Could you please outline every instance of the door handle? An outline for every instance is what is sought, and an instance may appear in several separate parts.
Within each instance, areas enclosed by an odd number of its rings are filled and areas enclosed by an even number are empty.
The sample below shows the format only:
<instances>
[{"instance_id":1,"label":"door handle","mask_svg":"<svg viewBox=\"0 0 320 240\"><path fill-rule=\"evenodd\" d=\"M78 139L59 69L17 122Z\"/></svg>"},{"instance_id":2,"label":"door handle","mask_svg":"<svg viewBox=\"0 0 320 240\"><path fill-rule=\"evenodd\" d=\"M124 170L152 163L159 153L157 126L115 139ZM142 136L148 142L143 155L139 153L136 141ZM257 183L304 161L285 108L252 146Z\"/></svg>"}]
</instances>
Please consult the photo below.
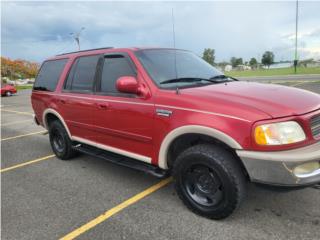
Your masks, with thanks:
<instances>
[{"instance_id":1,"label":"door handle","mask_svg":"<svg viewBox=\"0 0 320 240\"><path fill-rule=\"evenodd\" d=\"M97 104L98 108L103 110L108 109L109 105L108 103L99 103Z\"/></svg>"},{"instance_id":2,"label":"door handle","mask_svg":"<svg viewBox=\"0 0 320 240\"><path fill-rule=\"evenodd\" d=\"M65 104L66 104L66 101L62 99L60 99L60 103Z\"/></svg>"}]
</instances>

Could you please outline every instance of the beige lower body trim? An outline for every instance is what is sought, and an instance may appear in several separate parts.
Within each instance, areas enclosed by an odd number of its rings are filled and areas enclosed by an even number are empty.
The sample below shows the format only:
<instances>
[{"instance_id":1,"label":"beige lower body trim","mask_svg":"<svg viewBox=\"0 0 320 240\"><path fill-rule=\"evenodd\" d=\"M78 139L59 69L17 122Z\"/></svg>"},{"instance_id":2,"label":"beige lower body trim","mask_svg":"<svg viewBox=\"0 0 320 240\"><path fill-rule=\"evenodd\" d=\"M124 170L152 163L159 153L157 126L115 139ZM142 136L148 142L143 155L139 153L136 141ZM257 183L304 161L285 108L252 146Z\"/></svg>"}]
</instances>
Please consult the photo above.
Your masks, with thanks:
<instances>
[{"instance_id":1,"label":"beige lower body trim","mask_svg":"<svg viewBox=\"0 0 320 240\"><path fill-rule=\"evenodd\" d=\"M159 167L163 169L168 169L167 162L167 156L170 145L176 138L185 134L200 134L212 137L219 140L223 142L232 148L237 149L242 149L241 145L231 137L220 131L209 127L200 126L196 125L187 125L175 129L173 130L168 134L166 136L162 142L159 153L158 162Z\"/></svg>"},{"instance_id":2,"label":"beige lower body trim","mask_svg":"<svg viewBox=\"0 0 320 240\"><path fill-rule=\"evenodd\" d=\"M68 134L69 138L72 138L69 130L63 118L58 112L51 108L49 108L45 110L43 114L43 124L46 129L49 130L48 128L48 124L46 120L46 115L50 113L56 116L61 122L66 130Z\"/></svg>"},{"instance_id":3,"label":"beige lower body trim","mask_svg":"<svg viewBox=\"0 0 320 240\"><path fill-rule=\"evenodd\" d=\"M151 164L151 158L138 154L127 151L113 147L106 145L102 144L92 141L78 137L74 136L72 136L72 140L76 141L93 146L101 149L116 153L122 155L139 160L147 163Z\"/></svg>"}]
</instances>

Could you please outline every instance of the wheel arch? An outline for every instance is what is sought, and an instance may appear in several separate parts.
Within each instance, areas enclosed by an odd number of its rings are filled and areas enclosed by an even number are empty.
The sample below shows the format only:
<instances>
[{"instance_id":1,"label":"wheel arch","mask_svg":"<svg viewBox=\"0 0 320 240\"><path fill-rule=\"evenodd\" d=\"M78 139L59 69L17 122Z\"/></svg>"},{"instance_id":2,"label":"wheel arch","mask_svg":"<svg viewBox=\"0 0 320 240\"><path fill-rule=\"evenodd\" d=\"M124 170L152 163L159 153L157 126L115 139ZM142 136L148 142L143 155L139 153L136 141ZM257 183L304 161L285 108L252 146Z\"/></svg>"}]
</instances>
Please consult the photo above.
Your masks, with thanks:
<instances>
[{"instance_id":1,"label":"wheel arch","mask_svg":"<svg viewBox=\"0 0 320 240\"><path fill-rule=\"evenodd\" d=\"M173 143L180 137L187 135L200 135L215 139L220 142L233 149L242 149L242 146L238 142L228 135L219 130L213 128L197 125L188 125L186 126L178 127L167 134L161 144L159 153L158 158L158 166L163 169L168 169L168 160L169 150Z\"/></svg>"},{"instance_id":2,"label":"wheel arch","mask_svg":"<svg viewBox=\"0 0 320 240\"><path fill-rule=\"evenodd\" d=\"M69 130L62 116L55 110L51 108L47 108L43 113L43 124L46 129L49 130L49 123L48 121L50 116L53 116L60 120L60 121L63 125L67 132L70 139L72 138Z\"/></svg>"}]
</instances>

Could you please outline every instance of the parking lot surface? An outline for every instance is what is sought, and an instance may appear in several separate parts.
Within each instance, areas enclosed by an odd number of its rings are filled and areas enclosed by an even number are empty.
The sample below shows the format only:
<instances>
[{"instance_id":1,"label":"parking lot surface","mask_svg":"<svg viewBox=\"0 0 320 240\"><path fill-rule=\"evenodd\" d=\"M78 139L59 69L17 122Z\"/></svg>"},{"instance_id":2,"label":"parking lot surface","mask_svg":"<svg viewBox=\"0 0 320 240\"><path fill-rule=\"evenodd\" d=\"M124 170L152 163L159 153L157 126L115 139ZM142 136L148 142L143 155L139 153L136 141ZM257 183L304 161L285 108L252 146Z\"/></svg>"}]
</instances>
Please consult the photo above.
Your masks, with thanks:
<instances>
[{"instance_id":1,"label":"parking lot surface","mask_svg":"<svg viewBox=\"0 0 320 240\"><path fill-rule=\"evenodd\" d=\"M35 125L32 120L32 110L30 100L30 90L21 91L15 96L1 98L1 214L2 228L1 239L74 239L148 239L292 239L320 239L320 189L312 188L286 192L275 192L250 184L247 199L242 205L230 218L220 221L213 221L198 216L186 209L175 193L172 183L166 184L165 180L158 179L140 172L112 164L100 159L82 155L70 161L62 161L54 157L50 147L48 137L43 128ZM314 83L293 83L289 85L320 93L320 82Z\"/></svg>"}]
</instances>

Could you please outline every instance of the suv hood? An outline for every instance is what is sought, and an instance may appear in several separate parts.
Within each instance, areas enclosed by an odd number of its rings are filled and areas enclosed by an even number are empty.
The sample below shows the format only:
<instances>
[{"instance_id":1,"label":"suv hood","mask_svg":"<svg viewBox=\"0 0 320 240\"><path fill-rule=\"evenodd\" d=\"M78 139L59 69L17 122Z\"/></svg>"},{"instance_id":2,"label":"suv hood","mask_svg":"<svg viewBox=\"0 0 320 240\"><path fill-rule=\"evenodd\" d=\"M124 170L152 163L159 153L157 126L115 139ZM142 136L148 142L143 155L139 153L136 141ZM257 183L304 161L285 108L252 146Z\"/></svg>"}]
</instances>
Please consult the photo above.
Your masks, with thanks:
<instances>
[{"instance_id":1,"label":"suv hood","mask_svg":"<svg viewBox=\"0 0 320 240\"><path fill-rule=\"evenodd\" d=\"M184 89L182 93L194 95L192 96L203 100L215 102L223 100L239 107L240 112L242 106L263 112L273 118L286 117L286 116L299 115L306 113L311 112L320 108L320 95L308 91L295 88L272 84L255 83L247 82L242 82L231 82L186 89ZM226 109L229 105L225 105Z\"/></svg>"}]
</instances>

